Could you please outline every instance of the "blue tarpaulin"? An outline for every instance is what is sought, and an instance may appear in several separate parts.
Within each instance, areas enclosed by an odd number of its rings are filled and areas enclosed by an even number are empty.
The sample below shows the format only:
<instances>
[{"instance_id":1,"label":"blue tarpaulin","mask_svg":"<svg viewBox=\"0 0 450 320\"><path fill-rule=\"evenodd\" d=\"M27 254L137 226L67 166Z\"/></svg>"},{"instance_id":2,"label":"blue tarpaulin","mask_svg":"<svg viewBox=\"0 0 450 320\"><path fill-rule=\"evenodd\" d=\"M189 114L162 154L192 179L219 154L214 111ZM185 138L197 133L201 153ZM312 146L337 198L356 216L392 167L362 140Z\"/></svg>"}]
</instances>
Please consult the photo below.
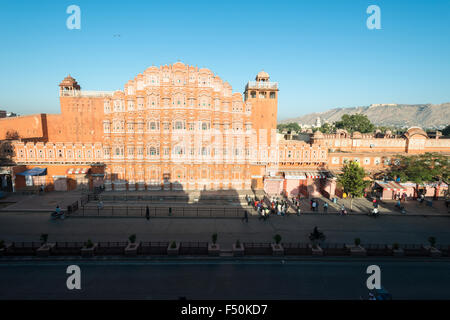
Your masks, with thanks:
<instances>
[{"instance_id":1,"label":"blue tarpaulin","mask_svg":"<svg viewBox=\"0 0 450 320\"><path fill-rule=\"evenodd\" d=\"M42 168L36 167L34 168L33 168L17 174L17 175L28 176L42 176L47 175L47 168Z\"/></svg>"}]
</instances>

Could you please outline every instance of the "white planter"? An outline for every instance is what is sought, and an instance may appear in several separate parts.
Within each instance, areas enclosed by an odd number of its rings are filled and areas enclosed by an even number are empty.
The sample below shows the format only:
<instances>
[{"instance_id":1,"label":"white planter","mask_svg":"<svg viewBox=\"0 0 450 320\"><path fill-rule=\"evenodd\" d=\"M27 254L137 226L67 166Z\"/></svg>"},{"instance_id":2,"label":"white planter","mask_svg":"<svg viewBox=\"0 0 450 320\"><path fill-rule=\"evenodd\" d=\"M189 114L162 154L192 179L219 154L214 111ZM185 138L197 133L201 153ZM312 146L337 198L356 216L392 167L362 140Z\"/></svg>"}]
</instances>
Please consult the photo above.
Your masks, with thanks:
<instances>
[{"instance_id":1,"label":"white planter","mask_svg":"<svg viewBox=\"0 0 450 320\"><path fill-rule=\"evenodd\" d=\"M233 244L233 250L232 248L233 254L233 256L244 256L244 248L242 243L241 242L240 247L236 247L236 244Z\"/></svg>"},{"instance_id":2,"label":"white planter","mask_svg":"<svg viewBox=\"0 0 450 320\"><path fill-rule=\"evenodd\" d=\"M323 256L323 250L318 244L315 249L310 243L309 247L310 247L312 251L312 255L315 256Z\"/></svg>"},{"instance_id":3,"label":"white planter","mask_svg":"<svg viewBox=\"0 0 450 320\"><path fill-rule=\"evenodd\" d=\"M274 256L283 256L284 254L284 249L281 244L277 244L273 243L271 244L272 250L273 257Z\"/></svg>"},{"instance_id":4,"label":"white planter","mask_svg":"<svg viewBox=\"0 0 450 320\"><path fill-rule=\"evenodd\" d=\"M137 255L137 251L140 245L140 242L135 242L137 243L128 243L127 247L124 250L125 255L128 256L135 256Z\"/></svg>"},{"instance_id":5,"label":"white planter","mask_svg":"<svg viewBox=\"0 0 450 320\"><path fill-rule=\"evenodd\" d=\"M55 244L56 243L45 243L47 244L43 244L40 248L37 249L36 254L37 256L44 257L48 257L50 254L52 248L54 248Z\"/></svg>"},{"instance_id":6,"label":"white planter","mask_svg":"<svg viewBox=\"0 0 450 320\"><path fill-rule=\"evenodd\" d=\"M220 245L216 243L216 244L209 243L208 246L208 255L211 256L219 256L220 254Z\"/></svg>"},{"instance_id":7,"label":"white planter","mask_svg":"<svg viewBox=\"0 0 450 320\"><path fill-rule=\"evenodd\" d=\"M176 246L175 248L171 248L171 243L169 243L169 245L167 249L167 252L169 256L178 256L179 252L180 244L179 242L175 242Z\"/></svg>"},{"instance_id":8,"label":"white planter","mask_svg":"<svg viewBox=\"0 0 450 320\"><path fill-rule=\"evenodd\" d=\"M434 247L428 246L424 246L424 249L428 251L430 257L438 257L442 256L442 252L436 248Z\"/></svg>"}]
</instances>

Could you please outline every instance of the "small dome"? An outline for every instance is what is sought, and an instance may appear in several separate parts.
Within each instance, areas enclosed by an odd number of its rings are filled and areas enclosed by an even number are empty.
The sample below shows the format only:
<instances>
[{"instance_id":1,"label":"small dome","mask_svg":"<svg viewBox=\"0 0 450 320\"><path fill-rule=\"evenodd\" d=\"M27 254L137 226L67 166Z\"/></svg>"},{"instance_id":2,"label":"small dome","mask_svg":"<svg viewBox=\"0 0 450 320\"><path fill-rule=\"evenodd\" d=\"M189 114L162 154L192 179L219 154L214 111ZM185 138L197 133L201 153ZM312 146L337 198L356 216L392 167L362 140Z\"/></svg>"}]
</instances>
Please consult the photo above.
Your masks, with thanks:
<instances>
[{"instance_id":1,"label":"small dome","mask_svg":"<svg viewBox=\"0 0 450 320\"><path fill-rule=\"evenodd\" d=\"M64 79L59 85L59 86L64 87L74 87L76 89L80 89L80 87L77 82L74 78L70 76L70 73L68 76L64 78Z\"/></svg>"},{"instance_id":2,"label":"small dome","mask_svg":"<svg viewBox=\"0 0 450 320\"><path fill-rule=\"evenodd\" d=\"M269 77L269 74L263 70L261 71L256 75L259 77Z\"/></svg>"},{"instance_id":3,"label":"small dome","mask_svg":"<svg viewBox=\"0 0 450 320\"><path fill-rule=\"evenodd\" d=\"M353 131L352 137L355 138L362 138L362 134L360 132L356 131L354 133Z\"/></svg>"},{"instance_id":4,"label":"small dome","mask_svg":"<svg viewBox=\"0 0 450 320\"><path fill-rule=\"evenodd\" d=\"M411 137L416 135L423 136L427 138L428 138L428 136L427 134L422 128L418 127L411 127L406 131L405 135L407 138L411 138Z\"/></svg>"},{"instance_id":5,"label":"small dome","mask_svg":"<svg viewBox=\"0 0 450 320\"><path fill-rule=\"evenodd\" d=\"M270 78L268 73L263 70L261 71L257 74L257 75L255 79L257 81L261 80L266 81L270 80L268 79Z\"/></svg>"},{"instance_id":6,"label":"small dome","mask_svg":"<svg viewBox=\"0 0 450 320\"><path fill-rule=\"evenodd\" d=\"M319 130L318 130L314 133L313 137L317 139L323 138L324 137L323 133Z\"/></svg>"}]
</instances>

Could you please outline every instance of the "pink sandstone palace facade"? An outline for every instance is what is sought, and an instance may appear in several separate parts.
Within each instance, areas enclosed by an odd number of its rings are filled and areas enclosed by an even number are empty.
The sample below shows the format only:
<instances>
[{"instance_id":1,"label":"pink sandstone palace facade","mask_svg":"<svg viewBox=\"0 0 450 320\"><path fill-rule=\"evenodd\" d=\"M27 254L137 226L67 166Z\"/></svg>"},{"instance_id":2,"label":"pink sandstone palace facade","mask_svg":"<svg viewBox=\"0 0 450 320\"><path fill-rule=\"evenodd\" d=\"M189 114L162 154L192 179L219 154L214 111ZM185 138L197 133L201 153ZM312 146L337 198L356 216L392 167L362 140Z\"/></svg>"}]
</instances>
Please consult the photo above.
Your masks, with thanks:
<instances>
[{"instance_id":1,"label":"pink sandstone palace facade","mask_svg":"<svg viewBox=\"0 0 450 320\"><path fill-rule=\"evenodd\" d=\"M103 187L107 190L125 191L144 190L264 190L270 194L297 194L334 196L336 185L334 176L346 161L356 160L370 173L381 172L397 155L430 152L450 153L450 139L430 138L421 128L410 128L403 136L355 133L351 135L342 130L334 134L313 133L306 140L277 133L278 83L270 81L269 75L262 71L246 85L243 95L232 91L231 86L209 70L179 63L149 68L126 83L123 90L113 92L83 91L74 78L68 76L59 84L61 114L42 114L0 119L0 140L7 139L14 164L7 169L3 168L3 174L9 174L14 190L43 185L49 190L60 191ZM45 169L42 175L26 176L20 174L35 167Z\"/></svg>"}]
</instances>

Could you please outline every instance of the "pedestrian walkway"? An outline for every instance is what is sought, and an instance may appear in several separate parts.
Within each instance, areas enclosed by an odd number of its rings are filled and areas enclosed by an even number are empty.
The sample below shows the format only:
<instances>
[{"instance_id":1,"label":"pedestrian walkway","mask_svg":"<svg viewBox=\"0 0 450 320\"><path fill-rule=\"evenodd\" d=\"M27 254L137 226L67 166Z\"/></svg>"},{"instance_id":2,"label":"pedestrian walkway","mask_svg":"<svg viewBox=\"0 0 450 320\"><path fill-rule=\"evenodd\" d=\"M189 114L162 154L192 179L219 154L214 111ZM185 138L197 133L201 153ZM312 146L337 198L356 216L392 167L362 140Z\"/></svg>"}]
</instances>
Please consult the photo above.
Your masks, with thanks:
<instances>
[{"instance_id":1,"label":"pedestrian walkway","mask_svg":"<svg viewBox=\"0 0 450 320\"><path fill-rule=\"evenodd\" d=\"M175 195L180 195L179 191L151 191L147 192L125 193L114 192L101 194L107 196L119 195L126 196L151 196L156 195L162 199L156 203L143 200L126 200L104 201L105 207L113 207L119 210L127 210L127 208L140 207L148 204L154 207L178 207L182 206L195 208L200 205L210 208L240 208L249 210L251 216L257 215L256 210L246 205L245 195L251 193L244 191L228 193L219 191L189 193L189 198L196 199L196 194L200 200L194 203L171 200ZM81 199L84 194L80 191L71 191L67 192L50 192L39 195L24 195L11 193L6 197L0 200L0 212L29 212L52 211L58 205L64 210L68 206ZM336 203L324 197L315 198L318 204L316 213L311 210L310 199L304 198L299 201L302 214L335 215L339 213L343 204L349 214L364 215L369 213L373 208L372 202L365 198L354 199L352 211L350 207L350 199L338 199ZM378 208L381 215L400 215L408 216L412 215L427 216L450 216L449 210L444 200L433 201L430 207L426 201L421 204L415 200L409 200L402 204L406 210L405 215L397 208L395 200L384 200L379 202ZM296 214L296 209L290 197L288 201L289 206L288 214ZM87 204L86 210L96 210L98 202L92 201ZM219 197L232 197L236 197L234 201L223 201L213 200ZM328 209L325 214L323 206L324 202L328 203ZM181 194L188 194L181 190Z\"/></svg>"},{"instance_id":2,"label":"pedestrian walkway","mask_svg":"<svg viewBox=\"0 0 450 320\"><path fill-rule=\"evenodd\" d=\"M372 202L365 198L358 198L353 200L353 205L351 210L351 199L338 199L336 203L324 197L313 198L318 202L318 209L315 213L311 210L310 199L302 199L300 202L300 206L302 213L310 214L338 214L340 211L343 204L349 214L355 214L359 215L364 214L368 214L374 207ZM431 206L427 205L426 201L421 204L415 200L409 200L400 204L405 207L406 213L403 214L396 206L397 201L393 200L384 200L378 202L378 209L381 215L402 215L406 216L410 215L431 216L450 216L449 207L448 209L444 200L433 201ZM292 204L291 198L288 200L291 205L289 212L294 213L296 208ZM327 213L324 212L323 204L328 202L328 208Z\"/></svg>"},{"instance_id":3,"label":"pedestrian walkway","mask_svg":"<svg viewBox=\"0 0 450 320\"><path fill-rule=\"evenodd\" d=\"M12 193L0 201L0 205L2 203L8 204L1 208L0 211L20 211L25 212L30 211L34 212L45 211L51 211L55 209L58 204L61 209L66 209L70 205L82 197L82 191L69 191L67 192L47 192L42 194L30 195L24 195Z\"/></svg>"}]
</instances>

